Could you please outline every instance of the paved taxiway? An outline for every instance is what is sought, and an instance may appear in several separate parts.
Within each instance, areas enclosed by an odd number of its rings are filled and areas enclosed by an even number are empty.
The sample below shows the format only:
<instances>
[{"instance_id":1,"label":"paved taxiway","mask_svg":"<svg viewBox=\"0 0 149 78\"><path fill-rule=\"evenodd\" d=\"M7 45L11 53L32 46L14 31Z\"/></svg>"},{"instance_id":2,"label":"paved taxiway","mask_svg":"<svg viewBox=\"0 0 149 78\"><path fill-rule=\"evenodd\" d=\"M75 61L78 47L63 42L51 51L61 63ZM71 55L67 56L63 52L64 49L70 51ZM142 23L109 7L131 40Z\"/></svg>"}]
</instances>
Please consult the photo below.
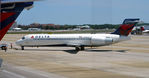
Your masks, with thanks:
<instances>
[{"instance_id":1,"label":"paved taxiway","mask_svg":"<svg viewBox=\"0 0 149 78\"><path fill-rule=\"evenodd\" d=\"M21 48L17 46L13 43L17 40L21 38L24 34L20 35L16 34L7 34L3 40L13 44L13 47L17 49L9 49L8 52L0 51L0 56L3 60L3 65L1 69L0 70L0 78L149 78L149 36L132 36L132 40L131 40L108 46L99 47L93 48L92 49L89 47L84 51L77 52L73 51L75 49L71 47L43 47L35 48L37 47L32 48L32 47L27 48L23 51L19 49Z\"/></svg>"}]
</instances>

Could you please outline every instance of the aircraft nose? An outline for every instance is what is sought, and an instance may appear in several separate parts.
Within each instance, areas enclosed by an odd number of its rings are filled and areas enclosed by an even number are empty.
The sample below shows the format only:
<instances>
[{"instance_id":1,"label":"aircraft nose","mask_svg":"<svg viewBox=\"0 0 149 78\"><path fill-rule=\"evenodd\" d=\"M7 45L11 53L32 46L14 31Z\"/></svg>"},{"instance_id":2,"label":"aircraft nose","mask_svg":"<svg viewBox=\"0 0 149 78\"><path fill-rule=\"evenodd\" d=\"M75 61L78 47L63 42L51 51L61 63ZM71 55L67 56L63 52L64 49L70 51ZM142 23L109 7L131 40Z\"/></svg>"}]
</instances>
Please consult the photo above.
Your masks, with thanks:
<instances>
[{"instance_id":1,"label":"aircraft nose","mask_svg":"<svg viewBox=\"0 0 149 78\"><path fill-rule=\"evenodd\" d=\"M23 40L19 40L17 41L16 42L17 45L22 45L23 44Z\"/></svg>"}]
</instances>

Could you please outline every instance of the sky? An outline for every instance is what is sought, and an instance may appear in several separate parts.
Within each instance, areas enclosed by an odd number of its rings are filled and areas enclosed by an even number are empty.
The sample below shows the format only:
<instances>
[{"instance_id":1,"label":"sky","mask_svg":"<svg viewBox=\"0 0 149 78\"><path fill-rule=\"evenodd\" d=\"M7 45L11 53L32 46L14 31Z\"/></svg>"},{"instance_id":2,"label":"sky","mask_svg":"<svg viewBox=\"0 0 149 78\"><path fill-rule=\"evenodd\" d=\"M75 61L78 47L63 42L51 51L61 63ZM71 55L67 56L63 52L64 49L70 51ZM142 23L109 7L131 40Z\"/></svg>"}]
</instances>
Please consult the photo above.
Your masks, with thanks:
<instances>
[{"instance_id":1,"label":"sky","mask_svg":"<svg viewBox=\"0 0 149 78\"><path fill-rule=\"evenodd\" d=\"M18 18L17 21L18 24L27 25L31 24L32 23L51 24L63 24L61 25L68 24L74 25L87 24L121 24L125 18L139 18L142 20L140 21L148 22L149 24L149 9L148 11L149 5L149 0L42 0L44 1L39 1L34 3L34 7L32 9L28 10L24 10Z\"/></svg>"}]
</instances>

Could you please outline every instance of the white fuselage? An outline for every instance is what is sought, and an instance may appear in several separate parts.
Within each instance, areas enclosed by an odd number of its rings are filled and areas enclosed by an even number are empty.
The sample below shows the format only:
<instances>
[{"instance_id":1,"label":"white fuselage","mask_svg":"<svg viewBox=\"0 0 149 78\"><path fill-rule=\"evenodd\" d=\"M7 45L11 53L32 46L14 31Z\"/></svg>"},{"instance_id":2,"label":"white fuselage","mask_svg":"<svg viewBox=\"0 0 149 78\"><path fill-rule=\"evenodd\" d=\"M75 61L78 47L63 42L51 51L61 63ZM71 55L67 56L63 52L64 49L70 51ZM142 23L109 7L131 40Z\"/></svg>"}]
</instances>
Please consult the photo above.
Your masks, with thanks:
<instances>
[{"instance_id":1,"label":"white fuselage","mask_svg":"<svg viewBox=\"0 0 149 78\"><path fill-rule=\"evenodd\" d=\"M29 34L31 35L27 35L25 36L21 39L16 42L17 45L22 46L72 46L76 47L83 46L102 46L111 44L116 43L122 41L129 40L130 38L131 37L117 35L113 34Z\"/></svg>"}]
</instances>

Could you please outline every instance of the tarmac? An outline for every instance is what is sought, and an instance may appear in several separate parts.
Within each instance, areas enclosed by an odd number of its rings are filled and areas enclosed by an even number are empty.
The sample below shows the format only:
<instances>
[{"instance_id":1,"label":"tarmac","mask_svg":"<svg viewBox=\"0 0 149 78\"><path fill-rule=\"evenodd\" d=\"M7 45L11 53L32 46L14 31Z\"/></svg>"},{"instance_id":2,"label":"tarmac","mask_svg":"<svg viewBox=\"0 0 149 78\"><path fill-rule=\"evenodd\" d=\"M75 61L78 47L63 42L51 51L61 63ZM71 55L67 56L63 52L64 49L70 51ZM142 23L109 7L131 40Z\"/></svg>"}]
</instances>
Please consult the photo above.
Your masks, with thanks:
<instances>
[{"instance_id":1,"label":"tarmac","mask_svg":"<svg viewBox=\"0 0 149 78\"><path fill-rule=\"evenodd\" d=\"M8 34L4 37L3 41L4 41L8 42L8 44L13 44L13 49L9 48L7 52L0 50L0 58L2 58L3 59L2 68L0 68L0 78L149 78L149 36L145 35L136 35L132 35L132 40L126 41L111 45L107 46L99 47L87 47L85 51L82 51L76 52L73 47L38 47L40 48L34 47L25 47L25 49L23 52L19 46L16 46L14 42L22 37L27 34Z\"/></svg>"}]
</instances>

